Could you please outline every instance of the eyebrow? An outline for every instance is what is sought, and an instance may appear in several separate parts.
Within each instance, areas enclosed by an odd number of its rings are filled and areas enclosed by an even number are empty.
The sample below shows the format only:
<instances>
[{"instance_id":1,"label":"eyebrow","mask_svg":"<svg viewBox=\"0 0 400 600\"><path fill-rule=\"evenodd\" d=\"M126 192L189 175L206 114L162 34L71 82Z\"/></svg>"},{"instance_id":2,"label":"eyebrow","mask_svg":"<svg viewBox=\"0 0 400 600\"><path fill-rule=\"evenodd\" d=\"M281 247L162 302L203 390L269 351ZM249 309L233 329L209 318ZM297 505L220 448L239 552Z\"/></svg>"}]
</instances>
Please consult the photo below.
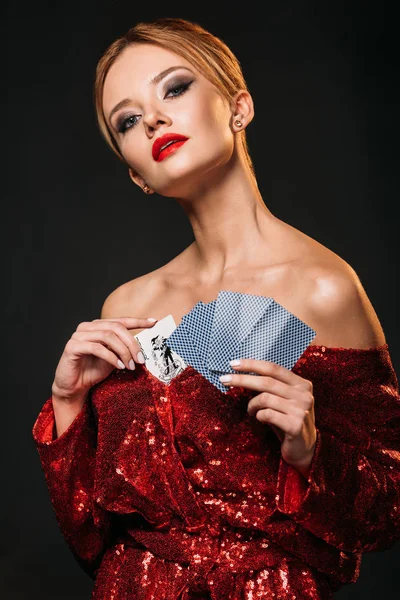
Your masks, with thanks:
<instances>
[{"instance_id":1,"label":"eyebrow","mask_svg":"<svg viewBox=\"0 0 400 600\"><path fill-rule=\"evenodd\" d=\"M155 85L170 73L178 69L185 69L193 73L188 67L177 65L179 66L172 66L164 70L150 80L149 84ZM115 105L111 111L109 117L110 122L113 115L119 110L129 104L130 104L131 100L129 98L125 98Z\"/></svg>"}]
</instances>

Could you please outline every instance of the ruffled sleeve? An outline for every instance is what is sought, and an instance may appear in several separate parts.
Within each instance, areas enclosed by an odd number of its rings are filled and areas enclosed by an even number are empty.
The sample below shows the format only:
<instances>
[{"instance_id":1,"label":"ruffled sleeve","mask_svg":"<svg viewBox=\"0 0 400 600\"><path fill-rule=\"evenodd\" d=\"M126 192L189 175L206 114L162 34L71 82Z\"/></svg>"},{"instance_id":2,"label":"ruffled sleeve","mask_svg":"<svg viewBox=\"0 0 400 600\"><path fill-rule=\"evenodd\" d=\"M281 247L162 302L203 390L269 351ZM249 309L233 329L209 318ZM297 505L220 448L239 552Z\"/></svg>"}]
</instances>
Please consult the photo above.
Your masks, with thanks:
<instances>
[{"instance_id":1,"label":"ruffled sleeve","mask_svg":"<svg viewBox=\"0 0 400 600\"><path fill-rule=\"evenodd\" d=\"M398 380L391 361L387 344L376 348L364 349L331 348L322 346L310 346L292 370L313 382L314 405L317 436L315 450L307 480L294 468L281 458L278 473L276 503L279 510L320 538L344 552L365 552L390 548L400 537L400 401Z\"/></svg>"},{"instance_id":2,"label":"ruffled sleeve","mask_svg":"<svg viewBox=\"0 0 400 600\"><path fill-rule=\"evenodd\" d=\"M54 411L51 396L44 404L33 426L32 435L38 451L56 518L63 535L78 563L89 576L94 579L104 553L108 545L111 534L111 518L94 504L93 493L96 446L96 430L89 396L82 409L61 436L56 439Z\"/></svg>"}]
</instances>

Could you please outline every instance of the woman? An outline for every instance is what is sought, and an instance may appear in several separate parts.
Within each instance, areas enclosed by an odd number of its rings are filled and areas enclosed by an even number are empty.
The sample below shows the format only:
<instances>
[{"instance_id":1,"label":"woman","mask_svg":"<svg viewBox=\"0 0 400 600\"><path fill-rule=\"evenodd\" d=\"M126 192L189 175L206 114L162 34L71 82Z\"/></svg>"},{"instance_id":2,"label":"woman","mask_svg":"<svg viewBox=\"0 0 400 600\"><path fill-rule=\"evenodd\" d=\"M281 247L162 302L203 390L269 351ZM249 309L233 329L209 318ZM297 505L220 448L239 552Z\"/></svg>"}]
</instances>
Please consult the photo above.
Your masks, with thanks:
<instances>
[{"instance_id":1,"label":"woman","mask_svg":"<svg viewBox=\"0 0 400 600\"><path fill-rule=\"evenodd\" d=\"M400 536L400 403L398 384L380 322L354 270L341 258L311 238L273 216L261 198L246 142L245 130L254 117L254 105L236 58L223 42L196 24L181 19L169 18L138 24L109 47L96 67L95 98L99 127L109 145L127 167L132 181L146 192L177 199L189 218L195 241L162 268L119 286L104 302L100 319L80 324L66 346L55 373L51 394L32 428L59 525L79 565L94 579L93 600L176 599L331 598L334 591L358 578L362 553L390 547ZM177 325L197 301L212 301L221 289L272 297L318 333L291 371L267 361L242 360L224 395L190 365L166 386L145 368L134 334L154 325L145 318L150 314L158 320L171 313Z\"/></svg>"}]
</instances>

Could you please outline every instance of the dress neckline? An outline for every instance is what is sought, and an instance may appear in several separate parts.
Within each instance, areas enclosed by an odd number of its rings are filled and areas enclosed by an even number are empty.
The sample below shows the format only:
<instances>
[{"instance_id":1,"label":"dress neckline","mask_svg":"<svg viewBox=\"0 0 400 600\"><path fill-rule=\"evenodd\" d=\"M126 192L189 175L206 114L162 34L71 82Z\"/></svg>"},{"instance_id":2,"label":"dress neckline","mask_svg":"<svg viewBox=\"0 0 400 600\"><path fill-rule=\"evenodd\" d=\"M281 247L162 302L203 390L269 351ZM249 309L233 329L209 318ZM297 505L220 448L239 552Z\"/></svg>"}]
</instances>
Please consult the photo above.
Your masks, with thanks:
<instances>
[{"instance_id":1,"label":"dress neckline","mask_svg":"<svg viewBox=\"0 0 400 600\"><path fill-rule=\"evenodd\" d=\"M323 345L315 345L311 344L305 349L304 353L313 351L314 349L318 349L324 352L325 351L331 352L332 351L339 351L343 352L347 351L353 353L359 353L380 352L383 350L388 349L388 344L386 341L383 345L366 348L341 347L334 347Z\"/></svg>"},{"instance_id":2,"label":"dress neckline","mask_svg":"<svg viewBox=\"0 0 400 600\"><path fill-rule=\"evenodd\" d=\"M347 353L351 354L373 356L375 353L378 354L384 351L388 350L388 343L386 342L379 346L367 348L338 347L334 347L323 345L308 345L299 359L312 355L316 350L320 356L320 354L333 354L337 353L343 355ZM146 370L148 377L158 383L159 385L169 387L176 384L176 383L190 378L194 376L198 376L203 377L200 372L191 365L189 363L180 373L171 380L169 384L166 384L159 380L152 372L147 369ZM229 394L230 390L228 387L226 394Z\"/></svg>"},{"instance_id":3,"label":"dress neckline","mask_svg":"<svg viewBox=\"0 0 400 600\"><path fill-rule=\"evenodd\" d=\"M367 353L382 352L382 350L388 350L389 346L387 341L379 346L373 346L370 348L355 348L339 346L326 346L322 344L311 344L304 350L303 355L307 352L309 353L316 349L316 350L320 350L323 352L350 352L351 354L356 353Z\"/></svg>"}]
</instances>

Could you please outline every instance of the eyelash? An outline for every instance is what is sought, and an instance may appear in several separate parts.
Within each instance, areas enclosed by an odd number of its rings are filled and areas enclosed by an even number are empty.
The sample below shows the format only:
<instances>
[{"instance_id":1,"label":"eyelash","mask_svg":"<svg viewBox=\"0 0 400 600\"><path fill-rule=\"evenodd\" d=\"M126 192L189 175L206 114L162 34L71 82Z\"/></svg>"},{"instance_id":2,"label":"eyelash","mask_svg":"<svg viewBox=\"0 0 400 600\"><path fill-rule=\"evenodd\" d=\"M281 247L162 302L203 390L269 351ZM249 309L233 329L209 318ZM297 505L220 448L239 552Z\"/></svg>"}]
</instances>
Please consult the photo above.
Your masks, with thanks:
<instances>
[{"instance_id":1,"label":"eyelash","mask_svg":"<svg viewBox=\"0 0 400 600\"><path fill-rule=\"evenodd\" d=\"M191 81L186 83L176 84L167 89L168 93L174 90L182 90L177 94L171 97L173 98L180 97L188 90L190 86L193 81ZM131 129L136 125L137 121L136 121L129 127L126 126L127 122L138 115L129 115L119 123L117 127L119 133L124 134L127 130Z\"/></svg>"}]
</instances>

